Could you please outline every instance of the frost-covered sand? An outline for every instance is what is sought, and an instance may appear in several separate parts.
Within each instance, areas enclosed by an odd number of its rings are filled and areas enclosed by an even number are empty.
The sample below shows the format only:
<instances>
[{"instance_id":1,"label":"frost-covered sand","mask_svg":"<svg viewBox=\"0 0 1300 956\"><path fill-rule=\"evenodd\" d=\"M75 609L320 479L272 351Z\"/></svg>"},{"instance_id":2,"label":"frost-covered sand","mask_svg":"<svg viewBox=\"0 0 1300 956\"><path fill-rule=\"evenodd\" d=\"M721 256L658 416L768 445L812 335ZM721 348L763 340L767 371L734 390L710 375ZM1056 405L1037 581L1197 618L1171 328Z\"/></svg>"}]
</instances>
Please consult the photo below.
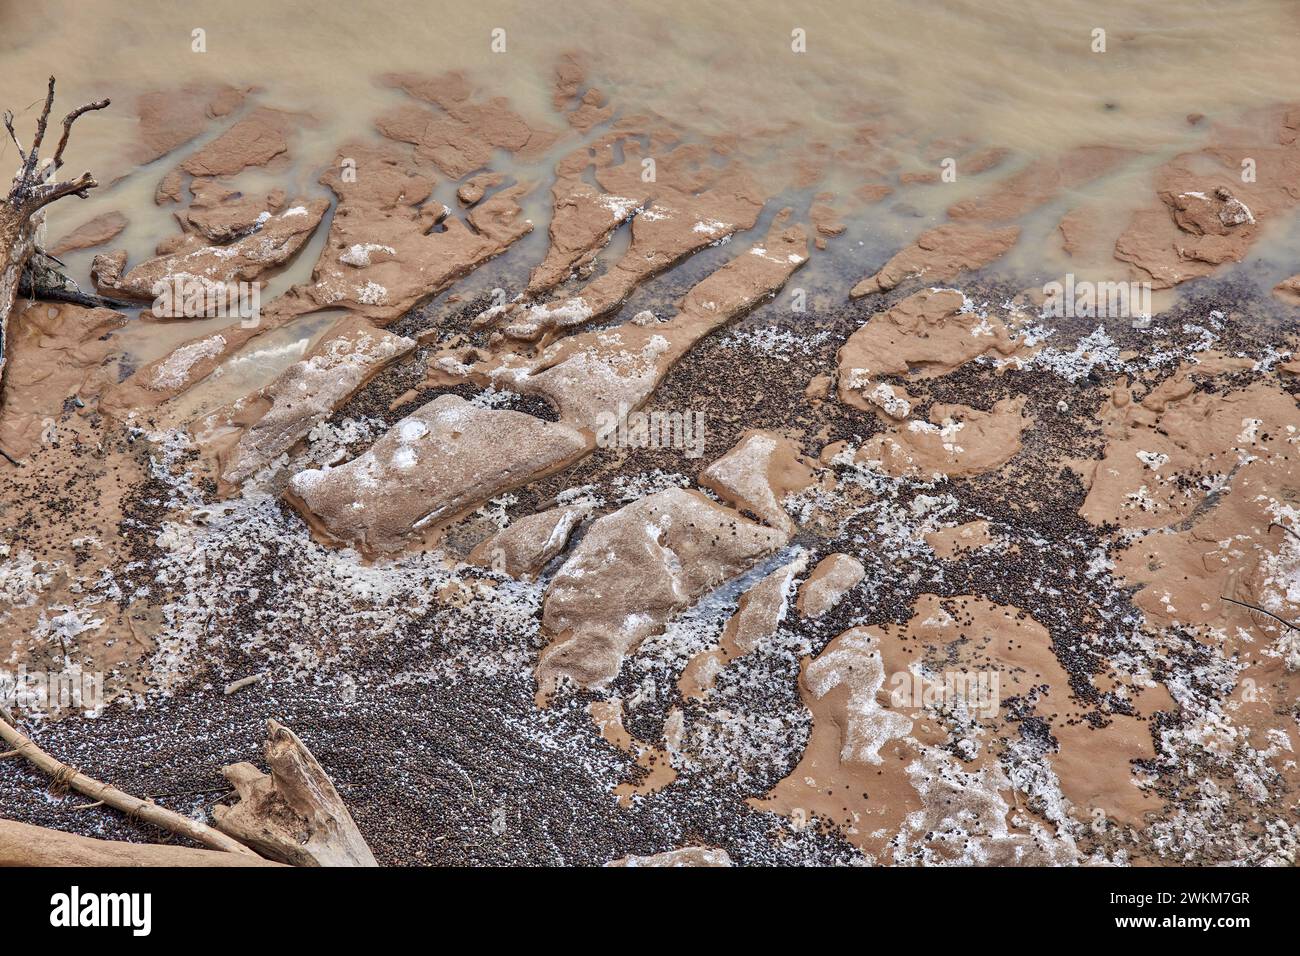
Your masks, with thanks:
<instances>
[{"instance_id":1,"label":"frost-covered sand","mask_svg":"<svg viewBox=\"0 0 1300 956\"><path fill-rule=\"evenodd\" d=\"M953 142L960 187L891 158L934 149L887 112L861 123L854 149L792 144L789 130L727 132L620 102L585 56L552 59L542 105L514 103L481 71L376 74L386 106L343 140L320 147L318 117L265 105L274 94L233 83L189 83L122 100L140 119L129 145L140 165L93 218L62 207L54 236L100 291L139 310L21 302L11 318L0 443L13 458L0 500L0 668L103 673L103 714L19 712L42 748L86 773L201 819L227 797L221 767L257 757L268 717L293 729L318 757L381 864L1282 864L1295 862L1300 601L1300 383L1290 227L1300 186L1300 103L1266 102L1179 121L1196 130L1178 153L1087 143L1033 156L994 140ZM85 809L20 760L0 761L0 816L92 836L155 842L160 833L106 808ZM150 316L157 280L260 284L259 320ZM1155 316L1054 311L1044 286L1065 272L1155 287ZM130 222L157 223L160 209L174 215L142 254ZM638 442L643 414L676 441Z\"/></svg>"}]
</instances>

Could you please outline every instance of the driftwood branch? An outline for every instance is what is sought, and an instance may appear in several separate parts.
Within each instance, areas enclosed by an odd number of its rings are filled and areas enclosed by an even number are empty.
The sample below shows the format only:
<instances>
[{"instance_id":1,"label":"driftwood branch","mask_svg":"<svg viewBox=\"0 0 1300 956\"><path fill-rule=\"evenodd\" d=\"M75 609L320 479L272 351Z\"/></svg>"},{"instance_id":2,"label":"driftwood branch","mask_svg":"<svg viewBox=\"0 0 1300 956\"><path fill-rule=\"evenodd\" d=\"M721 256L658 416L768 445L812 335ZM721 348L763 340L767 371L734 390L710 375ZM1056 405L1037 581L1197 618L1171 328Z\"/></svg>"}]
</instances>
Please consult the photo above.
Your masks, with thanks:
<instances>
[{"instance_id":1,"label":"driftwood branch","mask_svg":"<svg viewBox=\"0 0 1300 956\"><path fill-rule=\"evenodd\" d=\"M25 166L26 160L26 153L19 140L13 125L14 114L10 110L5 110L3 116L4 124L9 134L17 149L20 160L20 166Z\"/></svg>"},{"instance_id":2,"label":"driftwood branch","mask_svg":"<svg viewBox=\"0 0 1300 956\"><path fill-rule=\"evenodd\" d=\"M51 264L64 265L59 259L37 248L30 258L19 284L18 294L25 298L64 302L91 308L107 308L120 310L130 307L127 303L93 294L84 292L75 281Z\"/></svg>"},{"instance_id":3,"label":"driftwood branch","mask_svg":"<svg viewBox=\"0 0 1300 956\"><path fill-rule=\"evenodd\" d=\"M48 182L32 186L27 192L22 201L22 207L30 215L52 202L69 195L76 195L82 198L88 198L88 190L97 186L97 182L89 172L85 172L74 180L61 182Z\"/></svg>"},{"instance_id":4,"label":"driftwood branch","mask_svg":"<svg viewBox=\"0 0 1300 956\"><path fill-rule=\"evenodd\" d=\"M32 284L29 278L25 278L20 282L19 295L25 298L35 298L43 300L68 303L89 308L106 308L120 310L132 307L128 303L85 292L79 289Z\"/></svg>"},{"instance_id":5,"label":"driftwood branch","mask_svg":"<svg viewBox=\"0 0 1300 956\"><path fill-rule=\"evenodd\" d=\"M0 867L20 866L63 867L77 866L112 867L180 866L185 867L253 867L282 865L256 856L160 844L142 844L96 839L8 820L0 820Z\"/></svg>"},{"instance_id":6,"label":"driftwood branch","mask_svg":"<svg viewBox=\"0 0 1300 956\"><path fill-rule=\"evenodd\" d=\"M222 772L237 789L241 801L232 807L214 807L216 826L272 859L299 866L334 866L373 867L378 865L340 796L314 756L291 730L270 719L265 754L271 772L269 776L247 762L224 767Z\"/></svg>"},{"instance_id":7,"label":"driftwood branch","mask_svg":"<svg viewBox=\"0 0 1300 956\"><path fill-rule=\"evenodd\" d=\"M38 119L35 135L23 167L22 180L31 181L39 158L38 152L43 140L47 127L49 115L53 105L55 89L55 76L49 76L47 95L42 111Z\"/></svg>"},{"instance_id":8,"label":"driftwood branch","mask_svg":"<svg viewBox=\"0 0 1300 956\"><path fill-rule=\"evenodd\" d=\"M63 166L63 154L68 141L72 126L76 119L87 112L105 109L110 105L110 99L103 99L78 107L66 115L62 121L63 131L53 158L53 163L56 170Z\"/></svg>"},{"instance_id":9,"label":"driftwood branch","mask_svg":"<svg viewBox=\"0 0 1300 956\"><path fill-rule=\"evenodd\" d=\"M86 775L46 753L16 727L12 716L7 709L0 707L0 738L36 767L53 778L56 782L144 821L197 842L212 849L256 858L256 853L238 841L204 824L131 795Z\"/></svg>"},{"instance_id":10,"label":"driftwood branch","mask_svg":"<svg viewBox=\"0 0 1300 956\"><path fill-rule=\"evenodd\" d=\"M0 197L0 377L7 359L7 324L30 259L35 249L35 236L43 220L43 207L72 194L85 199L97 182L89 172L67 182L54 181L52 177L61 165L73 122L86 112L106 108L111 102L107 99L93 102L72 110L63 120L63 132L52 159L42 164L39 153L47 130L55 93L55 78L50 76L47 93L30 148L24 152L13 124L13 113L5 111L4 125L19 151L21 165L7 194Z\"/></svg>"}]
</instances>

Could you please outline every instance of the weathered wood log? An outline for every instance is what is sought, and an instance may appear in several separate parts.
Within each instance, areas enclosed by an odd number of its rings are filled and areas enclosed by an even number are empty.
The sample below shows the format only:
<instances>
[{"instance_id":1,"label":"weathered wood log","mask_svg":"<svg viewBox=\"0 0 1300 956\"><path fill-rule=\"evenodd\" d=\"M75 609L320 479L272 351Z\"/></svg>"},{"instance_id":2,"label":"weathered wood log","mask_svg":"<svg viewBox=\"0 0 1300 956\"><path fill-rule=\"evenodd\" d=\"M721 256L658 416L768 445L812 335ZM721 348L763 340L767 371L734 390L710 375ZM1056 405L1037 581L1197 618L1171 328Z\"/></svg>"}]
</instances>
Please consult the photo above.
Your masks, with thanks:
<instances>
[{"instance_id":1,"label":"weathered wood log","mask_svg":"<svg viewBox=\"0 0 1300 956\"><path fill-rule=\"evenodd\" d=\"M119 310L130 308L132 304L84 292L75 281L54 266L62 264L59 260L37 248L30 256L27 269L22 273L18 293L21 298L72 303L89 308L109 308Z\"/></svg>"},{"instance_id":2,"label":"weathered wood log","mask_svg":"<svg viewBox=\"0 0 1300 956\"><path fill-rule=\"evenodd\" d=\"M146 822L182 836L215 850L255 857L256 853L235 839L204 824L129 794L86 775L46 753L16 727L16 723L5 707L0 707L0 738L19 754L58 783Z\"/></svg>"},{"instance_id":3,"label":"weathered wood log","mask_svg":"<svg viewBox=\"0 0 1300 956\"><path fill-rule=\"evenodd\" d=\"M21 209L15 208L6 201L0 202L0 377L2 377L7 358L8 348L7 333L9 316L19 292L19 288L23 273L34 248L34 237L39 223L35 223Z\"/></svg>"},{"instance_id":4,"label":"weathered wood log","mask_svg":"<svg viewBox=\"0 0 1300 956\"><path fill-rule=\"evenodd\" d=\"M65 116L62 122L63 132L52 157L43 161L39 157L54 99L55 78L50 76L46 98L30 148L24 150L13 124L13 113L4 112L4 124L18 151L21 164L14 177L8 194L0 202L0 383L7 358L6 332L9 315L18 296L23 274L35 248L37 234L44 221L44 207L65 196L76 195L85 198L89 189L99 185L88 171L73 180L61 182L54 179L54 174L63 164L63 156L74 121L86 112L105 108L111 103L107 99L80 106Z\"/></svg>"},{"instance_id":5,"label":"weathered wood log","mask_svg":"<svg viewBox=\"0 0 1300 956\"><path fill-rule=\"evenodd\" d=\"M46 828L0 819L0 867L150 867L154 866L207 867L278 867L283 864L253 856L212 850L157 844L140 844L91 838Z\"/></svg>"},{"instance_id":6,"label":"weathered wood log","mask_svg":"<svg viewBox=\"0 0 1300 956\"><path fill-rule=\"evenodd\" d=\"M374 867L378 864L337 791L313 755L292 731L273 720L267 720L268 736L264 755L272 773L264 774L249 762L223 767L223 774L236 787L240 800L233 807L214 807L216 827L267 857L298 866L353 866Z\"/></svg>"}]
</instances>

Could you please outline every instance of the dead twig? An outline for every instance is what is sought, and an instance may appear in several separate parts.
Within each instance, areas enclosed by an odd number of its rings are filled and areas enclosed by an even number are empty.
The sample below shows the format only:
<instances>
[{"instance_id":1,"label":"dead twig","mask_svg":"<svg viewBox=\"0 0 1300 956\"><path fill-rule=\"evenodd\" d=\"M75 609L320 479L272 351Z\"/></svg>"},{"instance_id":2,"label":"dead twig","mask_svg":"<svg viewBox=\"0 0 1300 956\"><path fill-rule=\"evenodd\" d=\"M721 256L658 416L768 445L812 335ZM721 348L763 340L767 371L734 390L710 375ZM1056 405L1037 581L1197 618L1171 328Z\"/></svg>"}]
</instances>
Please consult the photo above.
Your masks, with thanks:
<instances>
[{"instance_id":1,"label":"dead twig","mask_svg":"<svg viewBox=\"0 0 1300 956\"><path fill-rule=\"evenodd\" d=\"M1268 529L1271 532L1275 527L1290 535L1298 541L1300 541L1300 533L1298 533L1294 530L1277 522L1271 522Z\"/></svg>"},{"instance_id":2,"label":"dead twig","mask_svg":"<svg viewBox=\"0 0 1300 956\"><path fill-rule=\"evenodd\" d=\"M25 165L26 159L26 153L19 140L13 125L14 114L10 110L5 110L3 116L4 124L10 135L18 151L21 164Z\"/></svg>"},{"instance_id":3,"label":"dead twig","mask_svg":"<svg viewBox=\"0 0 1300 956\"><path fill-rule=\"evenodd\" d=\"M97 182L89 172L85 172L73 180L62 182L46 182L30 186L26 189L21 208L28 216L59 199L69 195L76 195L80 198L88 198L88 190L97 186Z\"/></svg>"},{"instance_id":4,"label":"dead twig","mask_svg":"<svg viewBox=\"0 0 1300 956\"><path fill-rule=\"evenodd\" d=\"M82 306L88 308L107 308L118 310L131 307L126 303L79 291L53 288L40 290L38 294L29 289L27 281L20 282L19 294L24 297L37 298L47 301L62 302Z\"/></svg>"},{"instance_id":5,"label":"dead twig","mask_svg":"<svg viewBox=\"0 0 1300 956\"><path fill-rule=\"evenodd\" d=\"M30 181L35 171L39 157L38 152L46 131L50 112L53 104L55 89L55 77L51 75L48 81L47 94L41 115L38 119L35 135L23 166L22 177L23 181Z\"/></svg>"},{"instance_id":6,"label":"dead twig","mask_svg":"<svg viewBox=\"0 0 1300 956\"><path fill-rule=\"evenodd\" d=\"M72 125L76 119L87 112L105 109L110 105L111 101L107 98L78 107L66 115L62 121L63 131L55 152L53 160L55 170L63 166L63 153L68 141Z\"/></svg>"},{"instance_id":7,"label":"dead twig","mask_svg":"<svg viewBox=\"0 0 1300 956\"><path fill-rule=\"evenodd\" d=\"M255 852L231 837L206 825L126 793L114 787L94 779L49 755L16 728L14 719L7 709L0 705L0 737L33 765L52 777L56 784L67 787L136 818L187 838L209 848L246 856L258 857Z\"/></svg>"},{"instance_id":8,"label":"dead twig","mask_svg":"<svg viewBox=\"0 0 1300 956\"><path fill-rule=\"evenodd\" d=\"M469 786L472 798L476 806L479 805L473 780L457 761L448 757L448 761L455 770L465 779Z\"/></svg>"},{"instance_id":9,"label":"dead twig","mask_svg":"<svg viewBox=\"0 0 1300 956\"><path fill-rule=\"evenodd\" d=\"M1229 597L1224 596L1220 599L1262 614L1293 630L1300 631L1300 625L1288 621L1256 605L1234 599Z\"/></svg>"},{"instance_id":10,"label":"dead twig","mask_svg":"<svg viewBox=\"0 0 1300 956\"><path fill-rule=\"evenodd\" d=\"M266 672L260 672L232 682L225 687L223 693L227 696L232 695L245 688L255 683L260 681L266 677Z\"/></svg>"}]
</instances>

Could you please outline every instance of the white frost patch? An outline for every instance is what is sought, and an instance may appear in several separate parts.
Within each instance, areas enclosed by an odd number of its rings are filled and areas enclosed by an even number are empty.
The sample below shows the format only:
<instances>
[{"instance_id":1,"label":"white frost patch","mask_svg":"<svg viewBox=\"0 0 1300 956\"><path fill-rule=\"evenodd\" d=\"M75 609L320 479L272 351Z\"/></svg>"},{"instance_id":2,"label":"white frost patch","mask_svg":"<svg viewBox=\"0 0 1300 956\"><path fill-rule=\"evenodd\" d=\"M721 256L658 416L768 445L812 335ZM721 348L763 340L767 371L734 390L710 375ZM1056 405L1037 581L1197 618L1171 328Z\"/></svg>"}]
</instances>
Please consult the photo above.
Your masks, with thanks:
<instances>
[{"instance_id":1,"label":"white frost patch","mask_svg":"<svg viewBox=\"0 0 1300 956\"><path fill-rule=\"evenodd\" d=\"M40 618L33 631L33 636L38 639L47 640L52 637L64 641L74 639L82 633L99 628L105 622L100 618L82 617L86 612L67 607L60 607L51 609L63 612L49 619L42 610Z\"/></svg>"},{"instance_id":2,"label":"white frost patch","mask_svg":"<svg viewBox=\"0 0 1300 956\"><path fill-rule=\"evenodd\" d=\"M804 676L810 690L818 700L842 683L848 690L848 727L842 728L843 742L840 757L844 762L865 762L878 765L883 762L879 754L880 748L891 739L903 737L911 732L913 722L905 716L881 707L876 696L883 684L885 677L882 660L874 638L851 632L838 639L835 649L823 653L808 665Z\"/></svg>"},{"instance_id":3,"label":"white frost patch","mask_svg":"<svg viewBox=\"0 0 1300 956\"><path fill-rule=\"evenodd\" d=\"M1070 350L1044 347L1030 359L1024 361L1024 366L1045 368L1075 383L1085 378L1096 368L1117 369L1124 367L1118 348L1102 326L1098 326L1093 332L1083 338ZM1053 333L1047 330L1036 330L1026 337L1026 343L1031 345L1040 338L1045 338Z\"/></svg>"},{"instance_id":4,"label":"white frost patch","mask_svg":"<svg viewBox=\"0 0 1300 956\"><path fill-rule=\"evenodd\" d=\"M36 561L28 551L22 549L10 557L11 547L7 544L0 544L0 601L15 607L28 607L34 604L40 595L50 584L59 567L57 562Z\"/></svg>"},{"instance_id":5,"label":"white frost patch","mask_svg":"<svg viewBox=\"0 0 1300 956\"><path fill-rule=\"evenodd\" d=\"M593 316L594 312L583 297L574 297L552 305L546 304L532 306L528 311L532 319L545 325L553 324L562 327L584 322Z\"/></svg>"},{"instance_id":6,"label":"white frost patch","mask_svg":"<svg viewBox=\"0 0 1300 956\"><path fill-rule=\"evenodd\" d=\"M866 397L893 418L901 419L905 418L910 414L912 406L907 400L896 394L893 386L882 382L877 385Z\"/></svg>"}]
</instances>

